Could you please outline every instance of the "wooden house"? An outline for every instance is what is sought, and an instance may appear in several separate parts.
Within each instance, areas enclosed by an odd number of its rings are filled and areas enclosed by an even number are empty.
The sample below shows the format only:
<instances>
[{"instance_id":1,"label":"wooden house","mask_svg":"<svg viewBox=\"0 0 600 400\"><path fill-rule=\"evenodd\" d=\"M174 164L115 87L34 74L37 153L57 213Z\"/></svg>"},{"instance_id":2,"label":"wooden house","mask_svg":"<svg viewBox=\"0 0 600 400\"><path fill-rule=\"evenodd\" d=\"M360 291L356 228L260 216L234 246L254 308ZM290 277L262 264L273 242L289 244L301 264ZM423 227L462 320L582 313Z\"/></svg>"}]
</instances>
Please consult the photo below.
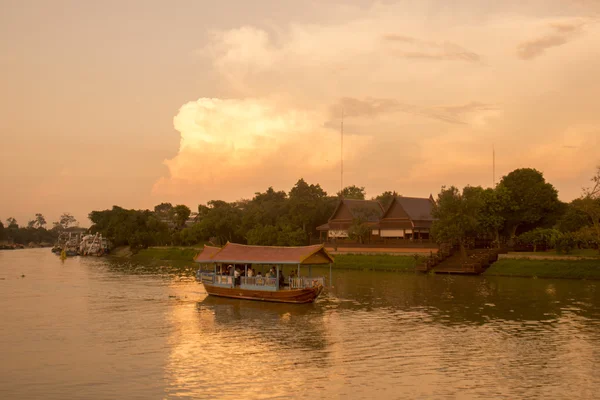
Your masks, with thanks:
<instances>
[{"instance_id":1,"label":"wooden house","mask_svg":"<svg viewBox=\"0 0 600 400\"><path fill-rule=\"evenodd\" d=\"M379 231L378 234L380 238L385 239L389 238L402 239L429 239L429 232L433 222L432 211L435 202L432 196L428 198L420 198L396 196L392 201L384 213L379 221L378 227Z\"/></svg>"},{"instance_id":2,"label":"wooden house","mask_svg":"<svg viewBox=\"0 0 600 400\"><path fill-rule=\"evenodd\" d=\"M373 228L374 231L377 231L379 221L384 212L382 205L378 201L373 200L341 199L327 223L316 228L320 234L321 241L326 240L348 238L348 230L355 219L360 219L364 221Z\"/></svg>"},{"instance_id":3,"label":"wooden house","mask_svg":"<svg viewBox=\"0 0 600 400\"><path fill-rule=\"evenodd\" d=\"M370 241L377 241L391 239L429 239L429 232L433 222L432 211L435 202L432 196L428 198L420 198L396 196L385 211L379 201L373 200L341 199L327 223L318 227L321 242L348 238L348 229L356 218L366 221L371 229Z\"/></svg>"}]
</instances>

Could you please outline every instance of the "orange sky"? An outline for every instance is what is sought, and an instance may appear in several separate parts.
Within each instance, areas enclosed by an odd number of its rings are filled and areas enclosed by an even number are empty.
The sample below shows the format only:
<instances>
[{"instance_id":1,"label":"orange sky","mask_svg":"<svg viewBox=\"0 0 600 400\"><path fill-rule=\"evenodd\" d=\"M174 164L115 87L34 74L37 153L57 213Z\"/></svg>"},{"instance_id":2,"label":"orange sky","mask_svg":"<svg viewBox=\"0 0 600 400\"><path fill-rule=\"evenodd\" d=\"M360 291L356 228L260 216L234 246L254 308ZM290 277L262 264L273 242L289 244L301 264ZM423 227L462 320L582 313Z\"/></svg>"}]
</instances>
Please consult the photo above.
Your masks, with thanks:
<instances>
[{"instance_id":1,"label":"orange sky","mask_svg":"<svg viewBox=\"0 0 600 400\"><path fill-rule=\"evenodd\" d=\"M600 2L592 0L539 0L491 2L470 0L370 1L179 1L176 5L161 1L0 1L0 188L0 219L13 216L23 225L39 211L51 221L67 210L88 226L87 212L116 205L145 209L163 201L186 204L192 208L211 199L237 200L272 186L288 191L299 177L321 185L331 194L339 190L339 125L341 110L345 110L344 183L365 186L369 196L391 189L405 195L424 196L437 193L442 185L492 185L491 150L495 144L497 178L519 167L537 167L556 188L564 201L577 197L600 162L600 115L597 104L600 93Z\"/></svg>"}]
</instances>

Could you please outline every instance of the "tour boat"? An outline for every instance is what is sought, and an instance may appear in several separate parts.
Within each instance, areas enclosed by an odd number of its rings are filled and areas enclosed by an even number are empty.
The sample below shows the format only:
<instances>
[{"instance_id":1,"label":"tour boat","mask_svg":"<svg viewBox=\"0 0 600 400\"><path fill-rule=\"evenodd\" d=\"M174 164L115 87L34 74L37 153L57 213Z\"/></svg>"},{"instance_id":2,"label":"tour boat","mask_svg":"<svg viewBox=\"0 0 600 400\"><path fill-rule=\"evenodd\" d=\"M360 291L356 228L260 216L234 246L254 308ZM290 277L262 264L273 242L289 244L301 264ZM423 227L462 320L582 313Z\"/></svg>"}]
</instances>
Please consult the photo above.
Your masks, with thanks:
<instances>
[{"instance_id":1,"label":"tour boat","mask_svg":"<svg viewBox=\"0 0 600 400\"><path fill-rule=\"evenodd\" d=\"M329 265L331 283L331 266L334 258L326 252L323 245L292 247L258 246L244 245L228 242L223 248L207 246L193 259L201 265L196 275L196 279L203 284L208 294L214 296L263 301L289 303L312 303L321 293L325 285L325 277L312 277L312 265ZM249 276L254 269L272 269L275 276ZM282 277L283 266L288 267L288 273L296 274L285 281ZM301 276L301 267L307 267L309 275Z\"/></svg>"}]
</instances>

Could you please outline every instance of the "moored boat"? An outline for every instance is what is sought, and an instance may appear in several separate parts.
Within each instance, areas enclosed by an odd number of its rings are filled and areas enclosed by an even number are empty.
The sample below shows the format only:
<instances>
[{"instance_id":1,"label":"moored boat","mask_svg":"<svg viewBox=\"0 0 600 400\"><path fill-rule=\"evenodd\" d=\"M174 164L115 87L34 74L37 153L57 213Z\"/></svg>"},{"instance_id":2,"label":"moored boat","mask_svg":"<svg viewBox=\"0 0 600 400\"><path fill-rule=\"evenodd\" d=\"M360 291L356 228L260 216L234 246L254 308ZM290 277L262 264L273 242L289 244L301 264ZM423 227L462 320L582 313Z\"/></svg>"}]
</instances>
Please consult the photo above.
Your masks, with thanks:
<instances>
[{"instance_id":1,"label":"moored boat","mask_svg":"<svg viewBox=\"0 0 600 400\"><path fill-rule=\"evenodd\" d=\"M329 265L331 273L332 256L328 254L323 245L293 247L253 246L237 244L228 242L223 248L207 246L194 259L201 265L196 275L197 280L203 284L208 294L214 296L263 301L289 303L311 303L321 294L325 285L325 278L318 276L312 277L312 265ZM266 268L270 268L268 276L254 275L254 268ZM288 268L290 276L286 282L283 276L284 267ZM301 276L302 268L308 268L308 275Z\"/></svg>"}]
</instances>

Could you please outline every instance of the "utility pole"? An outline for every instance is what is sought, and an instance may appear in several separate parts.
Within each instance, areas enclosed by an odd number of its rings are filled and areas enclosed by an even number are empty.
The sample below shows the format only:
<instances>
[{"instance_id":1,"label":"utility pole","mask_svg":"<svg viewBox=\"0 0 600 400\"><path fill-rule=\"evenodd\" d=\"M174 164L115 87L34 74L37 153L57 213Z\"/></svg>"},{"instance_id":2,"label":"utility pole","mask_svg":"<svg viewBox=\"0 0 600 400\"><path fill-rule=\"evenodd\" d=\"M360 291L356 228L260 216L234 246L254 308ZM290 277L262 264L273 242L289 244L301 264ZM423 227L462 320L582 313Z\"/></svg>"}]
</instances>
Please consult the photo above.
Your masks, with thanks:
<instances>
[{"instance_id":1,"label":"utility pole","mask_svg":"<svg viewBox=\"0 0 600 400\"><path fill-rule=\"evenodd\" d=\"M341 186L340 193L342 193L344 188L343 183L343 138L344 118L344 111L342 107L341 124L341 130L340 128L341 139L340 144L341 142L340 155L340 160L341 168L340 177L341 181L340 182Z\"/></svg>"}]
</instances>

